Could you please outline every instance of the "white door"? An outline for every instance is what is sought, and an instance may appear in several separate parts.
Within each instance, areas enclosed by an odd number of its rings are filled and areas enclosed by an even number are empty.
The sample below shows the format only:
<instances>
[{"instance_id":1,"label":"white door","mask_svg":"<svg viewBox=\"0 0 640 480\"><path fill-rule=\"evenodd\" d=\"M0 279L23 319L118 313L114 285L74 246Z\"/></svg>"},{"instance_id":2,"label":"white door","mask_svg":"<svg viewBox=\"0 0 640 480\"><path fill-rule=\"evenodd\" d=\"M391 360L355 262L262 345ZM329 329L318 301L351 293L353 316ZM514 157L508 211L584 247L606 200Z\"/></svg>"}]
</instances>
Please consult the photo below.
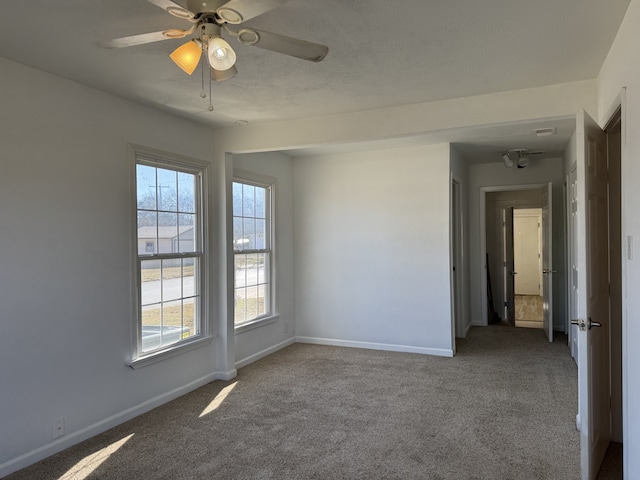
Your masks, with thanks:
<instances>
[{"instance_id":1,"label":"white door","mask_svg":"<svg viewBox=\"0 0 640 480\"><path fill-rule=\"evenodd\" d=\"M548 338L549 342L553 342L553 299L552 294L553 278L552 257L552 183L548 183L542 190L542 225L541 240L542 262L543 324L544 330Z\"/></svg>"},{"instance_id":2,"label":"white door","mask_svg":"<svg viewBox=\"0 0 640 480\"><path fill-rule=\"evenodd\" d=\"M505 260L503 266L504 270L505 294L506 320L513 326L515 326L515 276L518 273L515 271L514 248L514 211L513 207L503 209L503 224L504 246L505 250L504 255Z\"/></svg>"},{"instance_id":3,"label":"white door","mask_svg":"<svg viewBox=\"0 0 640 480\"><path fill-rule=\"evenodd\" d=\"M515 278L515 295L530 295L541 296L541 269L540 234L541 220L540 209L525 209L523 210L515 210L513 222L514 230L514 259L515 271L519 273Z\"/></svg>"},{"instance_id":4,"label":"white door","mask_svg":"<svg viewBox=\"0 0 640 480\"><path fill-rule=\"evenodd\" d=\"M577 228L577 171L575 166L571 171L568 180L568 206L567 210L569 213L568 237L569 277L568 281L569 291L569 319L578 319L577 295L578 297L578 251L576 242L578 233ZM570 325L569 338L571 353L577 365L578 359L578 339L579 327L576 325Z\"/></svg>"},{"instance_id":5,"label":"white door","mask_svg":"<svg viewBox=\"0 0 640 480\"><path fill-rule=\"evenodd\" d=\"M581 471L583 480L595 479L610 440L609 367L609 313L608 248L608 182L606 136L599 126L582 110L578 113L576 131L578 195L578 236L577 240L578 256L578 315L582 324L578 333L578 364L579 422L581 434Z\"/></svg>"}]
</instances>

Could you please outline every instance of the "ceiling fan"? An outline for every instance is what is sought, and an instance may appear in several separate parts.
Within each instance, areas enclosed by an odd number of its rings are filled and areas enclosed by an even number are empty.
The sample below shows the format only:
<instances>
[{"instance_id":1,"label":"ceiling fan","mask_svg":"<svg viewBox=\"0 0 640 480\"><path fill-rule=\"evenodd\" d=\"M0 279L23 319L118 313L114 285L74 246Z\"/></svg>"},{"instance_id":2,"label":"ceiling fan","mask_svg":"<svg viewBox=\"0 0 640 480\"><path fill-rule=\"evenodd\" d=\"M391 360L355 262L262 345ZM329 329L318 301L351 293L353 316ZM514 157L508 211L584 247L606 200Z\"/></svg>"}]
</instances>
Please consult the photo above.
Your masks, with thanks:
<instances>
[{"instance_id":1,"label":"ceiling fan","mask_svg":"<svg viewBox=\"0 0 640 480\"><path fill-rule=\"evenodd\" d=\"M502 156L503 161L506 168L510 168L516 165L520 169L527 167L529 164L529 157L533 155L540 155L546 153L545 151L531 151L527 149L523 148L517 148L506 151Z\"/></svg>"},{"instance_id":2,"label":"ceiling fan","mask_svg":"<svg viewBox=\"0 0 640 480\"><path fill-rule=\"evenodd\" d=\"M186 0L186 8L170 0L147 0L178 18L193 23L190 29L171 29L96 42L104 48L123 48L165 40L184 38L193 34L192 39L175 50L170 57L182 70L191 75L199 63L202 53L206 52L212 72L211 78L219 82L233 77L238 73L235 66L236 55L232 48L222 37L222 31L245 45L253 46L314 62L321 62L329 52L327 46L252 28L233 28L229 25L238 25L286 3L289 0Z\"/></svg>"}]
</instances>

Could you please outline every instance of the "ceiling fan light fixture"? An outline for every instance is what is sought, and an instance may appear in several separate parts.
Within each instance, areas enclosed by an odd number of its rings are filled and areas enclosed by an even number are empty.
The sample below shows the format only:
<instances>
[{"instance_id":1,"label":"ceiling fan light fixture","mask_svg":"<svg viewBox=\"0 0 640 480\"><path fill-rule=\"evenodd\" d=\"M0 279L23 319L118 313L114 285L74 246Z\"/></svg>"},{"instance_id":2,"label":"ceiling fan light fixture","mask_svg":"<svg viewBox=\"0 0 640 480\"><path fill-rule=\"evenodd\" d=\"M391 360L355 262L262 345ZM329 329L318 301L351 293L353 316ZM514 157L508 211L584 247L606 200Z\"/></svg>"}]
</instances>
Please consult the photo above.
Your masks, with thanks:
<instances>
[{"instance_id":1,"label":"ceiling fan light fixture","mask_svg":"<svg viewBox=\"0 0 640 480\"><path fill-rule=\"evenodd\" d=\"M232 24L241 24L244 20L243 16L237 11L233 9L224 6L219 8L218 8L216 13L226 22Z\"/></svg>"},{"instance_id":2,"label":"ceiling fan light fixture","mask_svg":"<svg viewBox=\"0 0 640 480\"><path fill-rule=\"evenodd\" d=\"M208 57L211 67L216 70L223 71L228 70L234 66L236 61L236 53L226 41L219 36L212 36L208 42Z\"/></svg>"},{"instance_id":3,"label":"ceiling fan light fixture","mask_svg":"<svg viewBox=\"0 0 640 480\"><path fill-rule=\"evenodd\" d=\"M194 18L194 14L190 11L177 5L171 6L166 7L166 11L172 15L176 17L181 19L190 20Z\"/></svg>"},{"instance_id":4,"label":"ceiling fan light fixture","mask_svg":"<svg viewBox=\"0 0 640 480\"><path fill-rule=\"evenodd\" d=\"M194 39L182 45L173 51L170 55L171 60L186 73L190 75L194 72L198 65L202 54L202 46L198 41Z\"/></svg>"},{"instance_id":5,"label":"ceiling fan light fixture","mask_svg":"<svg viewBox=\"0 0 640 480\"><path fill-rule=\"evenodd\" d=\"M172 39L182 38L186 36L187 35L189 31L180 29L170 29L163 31L162 34L165 38Z\"/></svg>"},{"instance_id":6,"label":"ceiling fan light fixture","mask_svg":"<svg viewBox=\"0 0 640 480\"><path fill-rule=\"evenodd\" d=\"M528 156L520 156L518 159L517 164L517 168L519 168L519 169L527 167L529 164L529 160Z\"/></svg>"},{"instance_id":7,"label":"ceiling fan light fixture","mask_svg":"<svg viewBox=\"0 0 640 480\"><path fill-rule=\"evenodd\" d=\"M504 166L507 168L509 168L513 167L514 163L513 159L511 159L509 152L507 152L502 155L502 157L504 162Z\"/></svg>"},{"instance_id":8,"label":"ceiling fan light fixture","mask_svg":"<svg viewBox=\"0 0 640 480\"><path fill-rule=\"evenodd\" d=\"M211 69L212 75L213 80L217 82L223 81L231 78L235 77L238 72L237 67L233 66L227 70L221 71L214 68Z\"/></svg>"},{"instance_id":9,"label":"ceiling fan light fixture","mask_svg":"<svg viewBox=\"0 0 640 480\"><path fill-rule=\"evenodd\" d=\"M257 43L260 39L259 33L254 30L245 28L239 31L237 38L242 44L247 45L253 45Z\"/></svg>"}]
</instances>

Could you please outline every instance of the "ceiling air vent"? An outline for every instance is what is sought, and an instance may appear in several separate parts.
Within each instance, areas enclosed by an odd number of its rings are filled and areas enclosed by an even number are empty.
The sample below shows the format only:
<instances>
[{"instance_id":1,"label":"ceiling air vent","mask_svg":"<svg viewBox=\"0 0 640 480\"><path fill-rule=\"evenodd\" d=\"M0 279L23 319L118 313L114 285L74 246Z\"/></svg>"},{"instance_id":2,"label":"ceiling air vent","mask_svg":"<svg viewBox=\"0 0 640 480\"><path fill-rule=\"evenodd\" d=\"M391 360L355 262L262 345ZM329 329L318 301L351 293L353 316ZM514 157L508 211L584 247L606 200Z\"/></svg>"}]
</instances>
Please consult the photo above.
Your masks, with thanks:
<instances>
[{"instance_id":1,"label":"ceiling air vent","mask_svg":"<svg viewBox=\"0 0 640 480\"><path fill-rule=\"evenodd\" d=\"M556 135L557 131L557 127L552 127L548 128L544 128L536 129L534 130L537 136L540 137L551 136Z\"/></svg>"}]
</instances>

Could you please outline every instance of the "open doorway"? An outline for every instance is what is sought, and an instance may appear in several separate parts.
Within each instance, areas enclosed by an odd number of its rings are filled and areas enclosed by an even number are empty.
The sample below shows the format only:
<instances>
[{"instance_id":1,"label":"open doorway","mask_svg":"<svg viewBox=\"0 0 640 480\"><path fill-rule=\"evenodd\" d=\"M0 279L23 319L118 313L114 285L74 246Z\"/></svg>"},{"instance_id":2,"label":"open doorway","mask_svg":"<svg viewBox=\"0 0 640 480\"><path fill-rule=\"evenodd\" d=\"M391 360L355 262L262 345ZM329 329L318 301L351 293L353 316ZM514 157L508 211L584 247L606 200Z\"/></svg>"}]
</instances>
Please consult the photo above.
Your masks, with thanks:
<instances>
[{"instance_id":1,"label":"open doorway","mask_svg":"<svg viewBox=\"0 0 640 480\"><path fill-rule=\"evenodd\" d=\"M515 208L513 212L513 247L514 269L514 303L515 326L523 328L543 328L543 316L544 310L542 286L542 238L541 234L542 216L542 208ZM505 252L505 257L509 257L510 253Z\"/></svg>"}]
</instances>

